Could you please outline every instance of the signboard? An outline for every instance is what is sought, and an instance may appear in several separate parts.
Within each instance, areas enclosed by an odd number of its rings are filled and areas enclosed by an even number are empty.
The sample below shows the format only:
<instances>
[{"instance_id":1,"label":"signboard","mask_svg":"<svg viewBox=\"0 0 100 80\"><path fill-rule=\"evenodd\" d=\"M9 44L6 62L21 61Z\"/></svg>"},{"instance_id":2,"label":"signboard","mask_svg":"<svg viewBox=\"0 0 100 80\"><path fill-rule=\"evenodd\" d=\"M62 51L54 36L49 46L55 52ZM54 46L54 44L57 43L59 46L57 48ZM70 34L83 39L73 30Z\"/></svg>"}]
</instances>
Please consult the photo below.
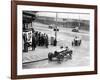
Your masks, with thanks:
<instances>
[{"instance_id":1,"label":"signboard","mask_svg":"<svg viewBox=\"0 0 100 80\"><path fill-rule=\"evenodd\" d=\"M27 31L29 32L25 32L25 33L27 37L27 42L30 42L28 43L32 42L32 31Z\"/></svg>"}]
</instances>

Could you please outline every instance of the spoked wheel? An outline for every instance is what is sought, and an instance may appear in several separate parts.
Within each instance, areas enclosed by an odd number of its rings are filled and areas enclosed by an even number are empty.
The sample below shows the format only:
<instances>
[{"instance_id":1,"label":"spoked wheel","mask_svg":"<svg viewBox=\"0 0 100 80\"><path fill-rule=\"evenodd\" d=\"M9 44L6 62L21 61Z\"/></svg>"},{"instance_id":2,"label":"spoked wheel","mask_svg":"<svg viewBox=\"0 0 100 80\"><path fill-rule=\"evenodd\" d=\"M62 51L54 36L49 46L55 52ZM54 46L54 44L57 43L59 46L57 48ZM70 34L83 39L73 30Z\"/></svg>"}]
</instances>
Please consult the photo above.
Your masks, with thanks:
<instances>
[{"instance_id":1,"label":"spoked wheel","mask_svg":"<svg viewBox=\"0 0 100 80\"><path fill-rule=\"evenodd\" d=\"M64 55L60 54L57 56L57 62L60 63L64 60Z\"/></svg>"},{"instance_id":2,"label":"spoked wheel","mask_svg":"<svg viewBox=\"0 0 100 80\"><path fill-rule=\"evenodd\" d=\"M73 51L71 50L69 54L69 58L72 59L72 55Z\"/></svg>"},{"instance_id":3,"label":"spoked wheel","mask_svg":"<svg viewBox=\"0 0 100 80\"><path fill-rule=\"evenodd\" d=\"M81 41L80 39L79 46L81 45Z\"/></svg>"},{"instance_id":4,"label":"spoked wheel","mask_svg":"<svg viewBox=\"0 0 100 80\"><path fill-rule=\"evenodd\" d=\"M74 46L74 43L72 41L72 46Z\"/></svg>"},{"instance_id":5,"label":"spoked wheel","mask_svg":"<svg viewBox=\"0 0 100 80\"><path fill-rule=\"evenodd\" d=\"M48 60L51 61L52 61L53 55L54 54L50 52L49 54L48 52Z\"/></svg>"}]
</instances>

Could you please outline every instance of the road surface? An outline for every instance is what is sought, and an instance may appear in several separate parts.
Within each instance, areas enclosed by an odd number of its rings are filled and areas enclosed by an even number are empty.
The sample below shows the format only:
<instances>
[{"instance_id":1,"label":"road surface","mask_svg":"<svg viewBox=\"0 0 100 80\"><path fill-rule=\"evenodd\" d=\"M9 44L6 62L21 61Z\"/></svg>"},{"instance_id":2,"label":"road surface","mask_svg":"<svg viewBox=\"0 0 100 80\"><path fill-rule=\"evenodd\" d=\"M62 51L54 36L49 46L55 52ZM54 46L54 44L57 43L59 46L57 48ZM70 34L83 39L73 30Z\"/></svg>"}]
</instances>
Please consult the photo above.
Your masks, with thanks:
<instances>
[{"instance_id":1,"label":"road surface","mask_svg":"<svg viewBox=\"0 0 100 80\"><path fill-rule=\"evenodd\" d=\"M29 61L29 62L32 61L34 62L29 63L23 64L23 68L25 69L36 68L57 67L75 67L84 66L88 66L90 64L90 60L89 45L90 41L89 40L89 32L87 31L80 31L80 33L72 32L71 30L73 29L67 28L60 28L59 26L59 32L57 32L57 40L58 42L56 47L50 45L49 48L41 47L37 47L35 51L31 51L31 50L27 53L23 53L23 61L27 60L26 61L26 62ZM60 64L56 62L58 61L53 61L51 62L47 60L44 60L35 62L33 61L36 61L39 57L46 58L47 58L49 52L54 52L57 48L58 50L60 46L68 46L72 51L73 49L73 53L71 61L70 59L66 59L65 57L64 61ZM35 23L34 29L37 31L41 31L40 32L48 34L49 37L54 36L55 32L54 33L53 29L49 29L47 25L44 25L44 27L42 23L42 25L38 23ZM77 47L72 47L71 43L74 38L76 35L80 36L82 40L82 42L81 46Z\"/></svg>"}]
</instances>

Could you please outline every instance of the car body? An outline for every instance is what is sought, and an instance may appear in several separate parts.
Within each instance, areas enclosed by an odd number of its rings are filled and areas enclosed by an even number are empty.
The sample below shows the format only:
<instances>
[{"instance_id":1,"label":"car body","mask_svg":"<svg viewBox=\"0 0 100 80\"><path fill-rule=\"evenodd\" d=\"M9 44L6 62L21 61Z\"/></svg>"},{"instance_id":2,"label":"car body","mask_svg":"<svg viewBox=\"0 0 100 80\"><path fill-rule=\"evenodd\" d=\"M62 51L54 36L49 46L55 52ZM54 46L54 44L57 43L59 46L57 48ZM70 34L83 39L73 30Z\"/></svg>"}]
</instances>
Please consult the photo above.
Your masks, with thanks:
<instances>
[{"instance_id":1,"label":"car body","mask_svg":"<svg viewBox=\"0 0 100 80\"><path fill-rule=\"evenodd\" d=\"M75 37L73 41L72 42L72 46L80 46L82 42L81 38L79 37Z\"/></svg>"},{"instance_id":2,"label":"car body","mask_svg":"<svg viewBox=\"0 0 100 80\"><path fill-rule=\"evenodd\" d=\"M76 27L72 29L72 32L79 32L79 27Z\"/></svg>"},{"instance_id":3,"label":"car body","mask_svg":"<svg viewBox=\"0 0 100 80\"><path fill-rule=\"evenodd\" d=\"M49 24L49 29L53 29L54 25L52 23L50 26Z\"/></svg>"},{"instance_id":4,"label":"car body","mask_svg":"<svg viewBox=\"0 0 100 80\"><path fill-rule=\"evenodd\" d=\"M59 62L63 61L65 57L68 58L68 56L71 60L72 58L72 52L74 51L67 49L69 48L62 48L60 49L53 52L55 53L49 52L48 56L48 60L51 61L55 60L54 59L54 58Z\"/></svg>"}]
</instances>

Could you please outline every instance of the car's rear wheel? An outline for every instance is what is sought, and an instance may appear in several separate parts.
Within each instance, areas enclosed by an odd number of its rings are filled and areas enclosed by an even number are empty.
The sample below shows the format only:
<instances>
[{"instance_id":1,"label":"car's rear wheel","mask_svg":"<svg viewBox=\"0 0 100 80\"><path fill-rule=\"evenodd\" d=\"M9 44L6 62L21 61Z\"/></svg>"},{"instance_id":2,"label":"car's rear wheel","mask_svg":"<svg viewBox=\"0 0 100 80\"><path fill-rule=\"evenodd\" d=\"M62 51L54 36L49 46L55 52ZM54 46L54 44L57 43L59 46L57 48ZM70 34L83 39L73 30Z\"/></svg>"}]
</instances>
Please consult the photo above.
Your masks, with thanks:
<instances>
[{"instance_id":1,"label":"car's rear wheel","mask_svg":"<svg viewBox=\"0 0 100 80\"><path fill-rule=\"evenodd\" d=\"M48 52L48 60L51 61L52 61L53 55L54 54L50 52L49 54Z\"/></svg>"},{"instance_id":2,"label":"car's rear wheel","mask_svg":"<svg viewBox=\"0 0 100 80\"><path fill-rule=\"evenodd\" d=\"M73 51L71 50L69 54L70 58L71 59L72 59L72 55Z\"/></svg>"},{"instance_id":3,"label":"car's rear wheel","mask_svg":"<svg viewBox=\"0 0 100 80\"><path fill-rule=\"evenodd\" d=\"M72 42L72 46L74 46L74 42Z\"/></svg>"},{"instance_id":4,"label":"car's rear wheel","mask_svg":"<svg viewBox=\"0 0 100 80\"><path fill-rule=\"evenodd\" d=\"M57 59L58 63L59 63L64 60L64 55L60 54L57 56Z\"/></svg>"}]
</instances>

